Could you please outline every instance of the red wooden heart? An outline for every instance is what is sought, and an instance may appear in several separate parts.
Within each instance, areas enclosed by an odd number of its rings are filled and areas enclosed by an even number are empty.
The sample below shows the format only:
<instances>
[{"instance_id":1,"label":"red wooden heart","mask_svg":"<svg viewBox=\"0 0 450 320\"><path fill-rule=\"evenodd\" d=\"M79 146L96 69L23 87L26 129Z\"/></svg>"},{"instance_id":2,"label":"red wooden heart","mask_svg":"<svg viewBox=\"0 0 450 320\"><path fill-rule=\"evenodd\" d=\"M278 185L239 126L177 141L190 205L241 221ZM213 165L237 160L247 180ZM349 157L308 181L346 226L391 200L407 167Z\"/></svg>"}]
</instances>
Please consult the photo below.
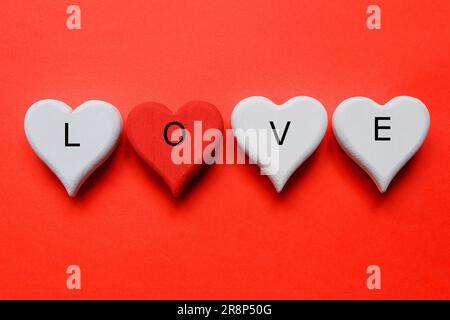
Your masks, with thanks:
<instances>
[{"instance_id":1,"label":"red wooden heart","mask_svg":"<svg viewBox=\"0 0 450 320\"><path fill-rule=\"evenodd\" d=\"M152 169L158 173L170 189L173 195L177 197L182 193L185 186L198 170L205 164L202 155L206 146L214 146L220 143L219 139L212 141L203 141L202 137L205 130L214 128L223 132L223 121L221 115L215 106L209 103L200 101L193 101L186 104L174 113L162 104L151 102L140 104L133 109L127 118L127 135L130 142L138 154ZM176 148L180 148L182 143L188 143L182 147L191 147L190 163L175 164L171 156L174 145L181 140ZM185 135L176 141L171 140L174 129L181 131L181 124L191 139ZM198 125L200 120L202 129L194 131L194 120ZM194 142L198 143L194 148Z\"/></svg>"}]
</instances>

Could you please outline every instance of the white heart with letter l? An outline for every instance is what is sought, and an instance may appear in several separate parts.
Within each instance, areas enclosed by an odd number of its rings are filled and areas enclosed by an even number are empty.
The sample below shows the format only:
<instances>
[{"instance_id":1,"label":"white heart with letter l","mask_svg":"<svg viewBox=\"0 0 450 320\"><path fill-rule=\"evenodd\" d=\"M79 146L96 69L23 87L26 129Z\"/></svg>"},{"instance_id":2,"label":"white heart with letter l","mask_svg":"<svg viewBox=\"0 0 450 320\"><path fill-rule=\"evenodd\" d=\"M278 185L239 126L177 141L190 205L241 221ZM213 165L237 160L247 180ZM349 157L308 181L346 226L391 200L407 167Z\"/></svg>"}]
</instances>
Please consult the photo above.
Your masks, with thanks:
<instances>
[{"instance_id":1,"label":"white heart with letter l","mask_svg":"<svg viewBox=\"0 0 450 320\"><path fill-rule=\"evenodd\" d=\"M386 191L391 181L399 171L418 150L423 143L428 133L430 122L429 112L424 104L416 98L405 96L399 96L391 100L383 106L366 97L355 97L347 99L338 106L333 115L333 130L339 144L349 156L367 172L382 193Z\"/></svg>"},{"instance_id":2,"label":"white heart with letter l","mask_svg":"<svg viewBox=\"0 0 450 320\"><path fill-rule=\"evenodd\" d=\"M74 110L62 101L47 99L34 103L28 110L25 116L24 125L27 138L33 150L47 165L56 175L63 184L69 196L75 196L82 184L92 172L106 160L112 152L117 144L122 128L122 119L118 110L112 105L106 102L95 100L86 101Z\"/></svg>"},{"instance_id":3,"label":"white heart with letter l","mask_svg":"<svg viewBox=\"0 0 450 320\"><path fill-rule=\"evenodd\" d=\"M245 98L237 104L232 113L232 125L239 147L247 153L251 162L259 165L263 174L268 175L277 192L281 192L289 178L304 161L313 153L320 143L326 131L327 125L327 114L325 109L319 101L313 98L305 96L294 97L281 105L277 105L267 98L259 96Z\"/></svg>"}]
</instances>

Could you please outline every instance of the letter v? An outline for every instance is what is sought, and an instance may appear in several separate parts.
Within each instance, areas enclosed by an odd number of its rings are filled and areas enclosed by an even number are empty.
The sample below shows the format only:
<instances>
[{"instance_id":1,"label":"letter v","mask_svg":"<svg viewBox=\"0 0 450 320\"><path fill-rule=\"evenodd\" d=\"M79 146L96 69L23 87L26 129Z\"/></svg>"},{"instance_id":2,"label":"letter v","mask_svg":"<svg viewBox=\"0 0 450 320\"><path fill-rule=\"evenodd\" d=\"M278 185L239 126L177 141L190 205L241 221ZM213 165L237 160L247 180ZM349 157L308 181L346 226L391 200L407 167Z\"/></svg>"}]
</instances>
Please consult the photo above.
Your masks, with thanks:
<instances>
[{"instance_id":1,"label":"letter v","mask_svg":"<svg viewBox=\"0 0 450 320\"><path fill-rule=\"evenodd\" d=\"M282 135L281 140L280 139L274 125L273 121L270 121L270 125L277 141L279 145L282 145L284 141L288 130L290 125L291 121L288 121L286 125Z\"/></svg>"}]
</instances>

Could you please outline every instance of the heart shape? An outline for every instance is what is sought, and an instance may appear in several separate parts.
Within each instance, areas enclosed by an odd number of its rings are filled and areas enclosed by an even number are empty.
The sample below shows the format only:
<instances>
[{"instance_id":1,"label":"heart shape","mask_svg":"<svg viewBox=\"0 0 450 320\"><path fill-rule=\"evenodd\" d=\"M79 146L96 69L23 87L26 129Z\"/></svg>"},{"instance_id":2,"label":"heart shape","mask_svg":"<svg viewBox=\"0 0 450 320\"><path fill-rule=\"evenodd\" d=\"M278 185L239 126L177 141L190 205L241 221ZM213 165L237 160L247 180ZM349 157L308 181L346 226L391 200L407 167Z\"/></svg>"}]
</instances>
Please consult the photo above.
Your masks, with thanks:
<instances>
[{"instance_id":1,"label":"heart shape","mask_svg":"<svg viewBox=\"0 0 450 320\"><path fill-rule=\"evenodd\" d=\"M238 103L232 112L232 126L240 148L248 154L251 161L259 165L263 174L268 175L277 191L281 192L287 181L295 171L317 148L325 134L327 126L327 114L322 104L314 98L303 96L294 97L281 105L277 105L267 98L259 96L246 98ZM249 135L256 134L256 139L249 139ZM270 148L270 154L265 152Z\"/></svg>"},{"instance_id":2,"label":"heart shape","mask_svg":"<svg viewBox=\"0 0 450 320\"><path fill-rule=\"evenodd\" d=\"M368 173L377 186L380 192L385 192L393 178L422 145L428 133L430 121L429 113L425 105L418 99L406 96L400 96L391 100L383 106L366 97L355 97L345 100L338 106L333 115L333 129L338 142L347 154Z\"/></svg>"},{"instance_id":3,"label":"heart shape","mask_svg":"<svg viewBox=\"0 0 450 320\"><path fill-rule=\"evenodd\" d=\"M35 102L28 110L25 116L24 125L26 136L33 150L56 175L63 184L69 196L75 196L83 183L91 173L107 159L116 146L122 129L122 121L119 111L111 104L97 100L91 100L84 103L73 110L63 102L51 99Z\"/></svg>"},{"instance_id":4,"label":"heart shape","mask_svg":"<svg viewBox=\"0 0 450 320\"><path fill-rule=\"evenodd\" d=\"M181 195L187 183L204 164L203 153L206 147L210 148L218 146L222 139L216 139L212 142L204 141L203 135L207 129L218 129L222 135L223 129L223 121L221 115L215 106L209 103L201 101L192 101L182 106L178 111L174 113L161 103L149 102L136 106L129 115L127 121L127 135L130 142L139 156L159 175L168 186L173 195L177 197ZM174 162L172 157L174 148L185 148L192 151L188 157L188 161L181 163ZM188 135L172 140L172 136L175 132L170 130L182 130L181 125L185 128L183 133ZM195 128L200 122L201 128Z\"/></svg>"}]
</instances>

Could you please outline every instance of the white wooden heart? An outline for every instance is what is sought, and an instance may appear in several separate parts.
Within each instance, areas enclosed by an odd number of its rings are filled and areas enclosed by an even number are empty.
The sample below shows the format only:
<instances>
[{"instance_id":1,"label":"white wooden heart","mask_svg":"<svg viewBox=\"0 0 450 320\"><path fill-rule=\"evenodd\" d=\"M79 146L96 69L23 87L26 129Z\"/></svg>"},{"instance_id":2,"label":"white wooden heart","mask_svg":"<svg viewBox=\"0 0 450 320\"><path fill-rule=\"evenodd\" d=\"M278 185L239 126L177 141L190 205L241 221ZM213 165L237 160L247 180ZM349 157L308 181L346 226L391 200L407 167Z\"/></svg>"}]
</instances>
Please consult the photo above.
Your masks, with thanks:
<instances>
[{"instance_id":1,"label":"white wooden heart","mask_svg":"<svg viewBox=\"0 0 450 320\"><path fill-rule=\"evenodd\" d=\"M245 98L237 104L232 113L232 125L239 147L247 153L251 162L259 165L262 173L269 176L277 192L281 192L289 178L295 171L314 151L320 143L326 131L327 125L327 114L322 104L314 98L303 96L294 97L281 105L277 105L267 98L259 96Z\"/></svg>"},{"instance_id":2,"label":"white wooden heart","mask_svg":"<svg viewBox=\"0 0 450 320\"><path fill-rule=\"evenodd\" d=\"M366 97L355 97L345 100L338 106L333 115L333 130L338 142L348 155L368 173L382 193L386 191L391 181L408 160L416 153L423 143L428 133L430 120L429 113L425 105L418 99L406 96L400 96L391 100L383 106Z\"/></svg>"},{"instance_id":3,"label":"white wooden heart","mask_svg":"<svg viewBox=\"0 0 450 320\"><path fill-rule=\"evenodd\" d=\"M27 138L32 148L35 152L57 176L64 186L70 196L75 196L82 184L93 171L108 158L117 144L122 128L122 119L118 110L109 103L97 100L91 100L82 104L73 111L66 103L57 100L47 99L34 103L28 110L25 116L24 125Z\"/></svg>"}]
</instances>

